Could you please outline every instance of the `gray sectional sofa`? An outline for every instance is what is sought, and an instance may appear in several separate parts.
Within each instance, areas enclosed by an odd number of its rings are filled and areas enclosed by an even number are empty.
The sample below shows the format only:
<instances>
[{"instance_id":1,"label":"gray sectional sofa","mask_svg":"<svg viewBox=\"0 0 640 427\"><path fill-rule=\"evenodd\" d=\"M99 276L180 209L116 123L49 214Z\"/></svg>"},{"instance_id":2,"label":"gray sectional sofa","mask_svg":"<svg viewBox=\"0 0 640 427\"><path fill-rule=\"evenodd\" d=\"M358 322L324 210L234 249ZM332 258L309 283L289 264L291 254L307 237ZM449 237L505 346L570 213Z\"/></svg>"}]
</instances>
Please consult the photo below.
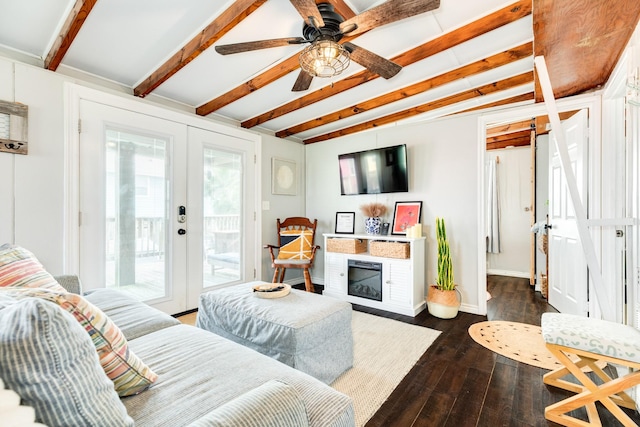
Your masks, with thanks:
<instances>
[{"instance_id":1,"label":"gray sectional sofa","mask_svg":"<svg viewBox=\"0 0 640 427\"><path fill-rule=\"evenodd\" d=\"M146 390L137 395L120 398L128 415L137 426L275 426L292 426L345 427L354 425L354 414L351 399L312 377L257 352L202 329L182 324L170 316L134 300L115 290L99 289L85 293L85 298L104 312L121 330L128 341L129 349L158 375L158 379ZM68 291L82 293L79 283L73 276L56 278ZM132 425L128 422L121 425Z\"/></svg>"}]
</instances>

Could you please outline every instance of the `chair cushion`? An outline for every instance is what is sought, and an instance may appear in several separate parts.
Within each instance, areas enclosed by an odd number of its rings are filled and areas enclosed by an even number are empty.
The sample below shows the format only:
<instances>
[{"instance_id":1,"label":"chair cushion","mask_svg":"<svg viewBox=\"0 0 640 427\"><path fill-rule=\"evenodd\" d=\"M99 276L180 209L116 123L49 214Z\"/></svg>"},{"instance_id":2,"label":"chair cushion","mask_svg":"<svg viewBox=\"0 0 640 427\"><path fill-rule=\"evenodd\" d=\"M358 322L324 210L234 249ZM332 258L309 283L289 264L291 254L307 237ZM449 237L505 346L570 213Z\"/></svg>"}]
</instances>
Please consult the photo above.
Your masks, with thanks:
<instances>
[{"instance_id":1,"label":"chair cushion","mask_svg":"<svg viewBox=\"0 0 640 427\"><path fill-rule=\"evenodd\" d=\"M280 265L296 265L302 266L311 264L311 260L309 259L275 259L273 264Z\"/></svg>"},{"instance_id":2,"label":"chair cushion","mask_svg":"<svg viewBox=\"0 0 640 427\"><path fill-rule=\"evenodd\" d=\"M292 229L290 230L282 230L280 233L280 240L281 244L277 258L280 259L297 259L310 260L312 252L312 245L313 231L306 229Z\"/></svg>"},{"instance_id":3,"label":"chair cushion","mask_svg":"<svg viewBox=\"0 0 640 427\"><path fill-rule=\"evenodd\" d=\"M64 289L42 265L32 253L23 248L9 244L5 244L0 247L0 287L20 287L43 288L53 289L63 291Z\"/></svg>"},{"instance_id":4,"label":"chair cushion","mask_svg":"<svg viewBox=\"0 0 640 427\"><path fill-rule=\"evenodd\" d=\"M127 340L117 326L98 308L79 295L66 292L48 289L32 288L2 288L0 291L17 299L34 298L42 299L56 304L71 314L90 336L93 342L104 371L113 382L117 393L121 396L127 396L139 393L147 388L157 379L157 375L138 358L134 353L129 350Z\"/></svg>"},{"instance_id":5,"label":"chair cushion","mask_svg":"<svg viewBox=\"0 0 640 427\"><path fill-rule=\"evenodd\" d=\"M128 415L111 382L102 369L94 347L88 335L72 316L51 302L35 298L16 300L3 291L0 296L0 376L7 387L20 395L23 404L35 408L36 420L50 427L61 426L96 426L100 425L133 426L133 421Z\"/></svg>"},{"instance_id":6,"label":"chair cushion","mask_svg":"<svg viewBox=\"0 0 640 427\"><path fill-rule=\"evenodd\" d=\"M640 363L640 331L630 326L602 320L573 315L556 313L543 313L541 321L542 334L546 343L555 344L615 358Z\"/></svg>"}]
</instances>

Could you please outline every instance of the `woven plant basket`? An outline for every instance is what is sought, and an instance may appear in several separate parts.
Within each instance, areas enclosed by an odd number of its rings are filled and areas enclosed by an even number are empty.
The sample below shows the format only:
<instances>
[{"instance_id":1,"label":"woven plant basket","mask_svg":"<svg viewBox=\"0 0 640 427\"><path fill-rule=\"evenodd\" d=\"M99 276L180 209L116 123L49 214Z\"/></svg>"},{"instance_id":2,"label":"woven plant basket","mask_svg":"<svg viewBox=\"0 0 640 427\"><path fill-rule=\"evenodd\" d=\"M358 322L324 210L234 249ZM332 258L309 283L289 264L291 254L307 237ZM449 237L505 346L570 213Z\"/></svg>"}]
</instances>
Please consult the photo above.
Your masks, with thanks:
<instances>
[{"instance_id":1,"label":"woven plant basket","mask_svg":"<svg viewBox=\"0 0 640 427\"><path fill-rule=\"evenodd\" d=\"M444 319L450 319L456 317L461 303L460 300L459 291L455 290L440 290L434 285L429 286L426 302L429 312L434 316Z\"/></svg>"}]
</instances>

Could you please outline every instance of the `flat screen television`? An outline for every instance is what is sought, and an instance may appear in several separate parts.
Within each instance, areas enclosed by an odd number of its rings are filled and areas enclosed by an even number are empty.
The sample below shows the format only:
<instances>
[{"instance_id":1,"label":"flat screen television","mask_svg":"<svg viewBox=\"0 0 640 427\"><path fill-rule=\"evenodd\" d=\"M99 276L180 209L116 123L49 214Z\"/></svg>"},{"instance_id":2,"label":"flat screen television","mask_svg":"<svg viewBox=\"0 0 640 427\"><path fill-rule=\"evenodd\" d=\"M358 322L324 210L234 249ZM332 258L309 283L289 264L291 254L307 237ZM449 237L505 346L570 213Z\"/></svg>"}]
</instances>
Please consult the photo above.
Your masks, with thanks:
<instances>
[{"instance_id":1,"label":"flat screen television","mask_svg":"<svg viewBox=\"0 0 640 427\"><path fill-rule=\"evenodd\" d=\"M402 192L408 192L407 152L405 144L339 155L340 182L342 195L372 194Z\"/></svg>"}]
</instances>

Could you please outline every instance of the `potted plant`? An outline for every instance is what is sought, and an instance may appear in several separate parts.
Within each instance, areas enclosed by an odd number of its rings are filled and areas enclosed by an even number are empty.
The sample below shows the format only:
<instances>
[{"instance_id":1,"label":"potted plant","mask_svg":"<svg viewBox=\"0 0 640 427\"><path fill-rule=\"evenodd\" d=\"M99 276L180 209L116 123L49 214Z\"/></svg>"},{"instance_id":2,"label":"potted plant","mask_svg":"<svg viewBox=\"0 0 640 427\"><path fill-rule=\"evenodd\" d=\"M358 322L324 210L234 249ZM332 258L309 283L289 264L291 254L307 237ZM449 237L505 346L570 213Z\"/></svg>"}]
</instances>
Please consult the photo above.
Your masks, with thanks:
<instances>
[{"instance_id":1,"label":"potted plant","mask_svg":"<svg viewBox=\"0 0 640 427\"><path fill-rule=\"evenodd\" d=\"M385 204L373 202L375 203L364 204L360 208L366 218L365 221L365 232L368 234L380 234L381 232L382 219L381 218L387 211Z\"/></svg>"},{"instance_id":2,"label":"potted plant","mask_svg":"<svg viewBox=\"0 0 640 427\"><path fill-rule=\"evenodd\" d=\"M449 244L446 234L445 223L443 218L436 218L436 233L438 250L437 261L437 273L436 284L429 286L427 298L427 306L430 313L438 318L448 319L456 317L460 306L460 301L454 280L452 263Z\"/></svg>"}]
</instances>

